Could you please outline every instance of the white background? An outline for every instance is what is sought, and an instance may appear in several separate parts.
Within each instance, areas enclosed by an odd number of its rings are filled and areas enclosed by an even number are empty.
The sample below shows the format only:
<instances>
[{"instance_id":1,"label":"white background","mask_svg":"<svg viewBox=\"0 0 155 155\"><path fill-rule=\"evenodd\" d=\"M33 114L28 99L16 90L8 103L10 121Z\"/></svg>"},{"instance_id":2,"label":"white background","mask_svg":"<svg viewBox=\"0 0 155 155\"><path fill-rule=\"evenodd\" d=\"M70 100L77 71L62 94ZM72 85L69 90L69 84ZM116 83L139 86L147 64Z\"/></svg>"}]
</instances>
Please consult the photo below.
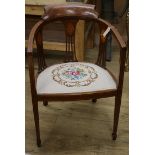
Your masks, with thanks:
<instances>
[{"instance_id":1,"label":"white background","mask_svg":"<svg viewBox=\"0 0 155 155\"><path fill-rule=\"evenodd\" d=\"M130 107L130 119L130 150L129 148L130 155L155 155L155 89L155 84L155 48L154 49L155 41L155 5L153 0L130 0L130 17L129 21L130 25L130 73L130 97L129 101ZM16 0L14 1L1 1L0 16L1 14L0 31L0 102L0 148L0 155L20 155L25 154L25 0Z\"/></svg>"}]
</instances>

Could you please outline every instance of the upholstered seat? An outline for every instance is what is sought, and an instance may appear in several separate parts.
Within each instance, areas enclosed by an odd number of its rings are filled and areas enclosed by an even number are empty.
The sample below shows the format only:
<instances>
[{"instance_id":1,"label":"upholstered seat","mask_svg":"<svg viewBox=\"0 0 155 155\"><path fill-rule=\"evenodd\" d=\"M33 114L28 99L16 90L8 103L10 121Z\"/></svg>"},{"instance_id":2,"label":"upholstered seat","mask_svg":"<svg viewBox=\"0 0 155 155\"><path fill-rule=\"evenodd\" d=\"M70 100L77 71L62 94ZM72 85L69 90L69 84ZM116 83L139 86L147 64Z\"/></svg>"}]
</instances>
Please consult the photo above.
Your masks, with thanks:
<instances>
[{"instance_id":1,"label":"upholstered seat","mask_svg":"<svg viewBox=\"0 0 155 155\"><path fill-rule=\"evenodd\" d=\"M67 63L64 63L51 66L47 68L42 72L39 75L37 79L37 93L40 94L46 94L65 93L88 92L112 89L116 89L116 84L114 80L109 73L109 72L102 68L94 64L89 63L77 62L71 62Z\"/></svg>"}]
</instances>

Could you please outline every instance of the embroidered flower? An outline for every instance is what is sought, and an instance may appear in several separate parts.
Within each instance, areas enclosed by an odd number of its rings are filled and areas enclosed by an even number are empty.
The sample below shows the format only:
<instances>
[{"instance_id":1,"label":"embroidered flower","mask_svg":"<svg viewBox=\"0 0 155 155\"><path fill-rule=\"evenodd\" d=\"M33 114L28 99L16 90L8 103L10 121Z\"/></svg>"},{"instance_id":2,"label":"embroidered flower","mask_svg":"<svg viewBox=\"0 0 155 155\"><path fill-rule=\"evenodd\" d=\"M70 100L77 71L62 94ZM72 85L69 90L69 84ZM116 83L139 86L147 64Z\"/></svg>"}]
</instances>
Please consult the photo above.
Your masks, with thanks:
<instances>
[{"instance_id":1,"label":"embroidered flower","mask_svg":"<svg viewBox=\"0 0 155 155\"><path fill-rule=\"evenodd\" d=\"M70 67L72 68L67 68L69 69L65 70L64 71L62 74L65 78L73 80L77 80L81 79L86 76L88 75L85 73L84 74L84 70L79 68L80 67Z\"/></svg>"},{"instance_id":2,"label":"embroidered flower","mask_svg":"<svg viewBox=\"0 0 155 155\"><path fill-rule=\"evenodd\" d=\"M64 85L68 87L73 87L86 86L90 84L96 80L98 76L94 68L83 64L81 63L65 63L54 69L52 72L53 79L57 82L62 85Z\"/></svg>"}]
</instances>

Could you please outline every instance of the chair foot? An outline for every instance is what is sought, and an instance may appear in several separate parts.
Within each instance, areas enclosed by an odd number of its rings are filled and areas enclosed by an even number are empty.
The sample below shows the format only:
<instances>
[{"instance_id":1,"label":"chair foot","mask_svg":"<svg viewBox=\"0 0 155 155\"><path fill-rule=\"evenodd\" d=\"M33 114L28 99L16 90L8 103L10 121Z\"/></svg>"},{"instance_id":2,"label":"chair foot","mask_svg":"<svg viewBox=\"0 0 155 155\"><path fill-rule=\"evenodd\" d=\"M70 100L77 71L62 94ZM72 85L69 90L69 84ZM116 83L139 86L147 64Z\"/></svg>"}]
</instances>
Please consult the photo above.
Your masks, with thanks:
<instances>
[{"instance_id":1,"label":"chair foot","mask_svg":"<svg viewBox=\"0 0 155 155\"><path fill-rule=\"evenodd\" d=\"M117 139L117 134L116 133L112 133L112 139L115 140Z\"/></svg>"},{"instance_id":2,"label":"chair foot","mask_svg":"<svg viewBox=\"0 0 155 155\"><path fill-rule=\"evenodd\" d=\"M48 105L48 101L43 101L43 105L46 106Z\"/></svg>"},{"instance_id":3,"label":"chair foot","mask_svg":"<svg viewBox=\"0 0 155 155\"><path fill-rule=\"evenodd\" d=\"M37 146L40 147L41 145L40 133L39 120L38 104L38 101L34 99L32 100L33 108L34 120L35 124L36 134Z\"/></svg>"},{"instance_id":4,"label":"chair foot","mask_svg":"<svg viewBox=\"0 0 155 155\"><path fill-rule=\"evenodd\" d=\"M121 97L120 96L116 96L115 98L115 102L114 115L114 121L113 126L112 139L115 140L116 140L117 136L117 132L119 117L121 102Z\"/></svg>"},{"instance_id":5,"label":"chair foot","mask_svg":"<svg viewBox=\"0 0 155 155\"><path fill-rule=\"evenodd\" d=\"M95 103L97 102L97 99L92 99L92 102Z\"/></svg>"},{"instance_id":6,"label":"chair foot","mask_svg":"<svg viewBox=\"0 0 155 155\"><path fill-rule=\"evenodd\" d=\"M40 147L41 147L41 140L37 140L37 146Z\"/></svg>"},{"instance_id":7,"label":"chair foot","mask_svg":"<svg viewBox=\"0 0 155 155\"><path fill-rule=\"evenodd\" d=\"M129 65L125 66L125 72L129 72L129 66L127 66Z\"/></svg>"}]
</instances>

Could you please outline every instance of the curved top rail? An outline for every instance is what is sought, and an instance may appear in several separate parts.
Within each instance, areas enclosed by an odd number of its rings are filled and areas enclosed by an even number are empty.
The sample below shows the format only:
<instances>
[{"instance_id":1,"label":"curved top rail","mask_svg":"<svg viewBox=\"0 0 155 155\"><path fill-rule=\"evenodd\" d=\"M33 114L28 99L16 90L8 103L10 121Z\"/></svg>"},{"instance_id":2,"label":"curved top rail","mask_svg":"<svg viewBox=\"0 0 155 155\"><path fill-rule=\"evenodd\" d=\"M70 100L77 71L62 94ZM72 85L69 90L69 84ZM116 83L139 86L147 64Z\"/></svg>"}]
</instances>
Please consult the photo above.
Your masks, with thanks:
<instances>
[{"instance_id":1,"label":"curved top rail","mask_svg":"<svg viewBox=\"0 0 155 155\"><path fill-rule=\"evenodd\" d=\"M61 18L72 17L86 19L97 19L98 17L98 13L94 10L95 6L94 5L86 4L76 4L72 3L74 4L67 4L53 5L49 5L44 8L45 13L44 14L42 18L44 20L49 20L57 18Z\"/></svg>"}]
</instances>

